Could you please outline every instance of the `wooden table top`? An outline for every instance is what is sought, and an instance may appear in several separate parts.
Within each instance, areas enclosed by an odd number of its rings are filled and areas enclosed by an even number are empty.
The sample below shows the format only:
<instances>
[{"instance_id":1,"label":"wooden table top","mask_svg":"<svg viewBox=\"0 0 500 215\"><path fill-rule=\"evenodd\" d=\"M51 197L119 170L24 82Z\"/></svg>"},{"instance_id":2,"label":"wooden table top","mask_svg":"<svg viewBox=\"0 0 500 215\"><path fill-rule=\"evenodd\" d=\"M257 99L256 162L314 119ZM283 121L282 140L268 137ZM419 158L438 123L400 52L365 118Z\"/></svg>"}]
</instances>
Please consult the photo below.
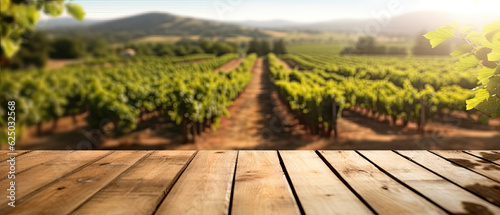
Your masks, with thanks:
<instances>
[{"instance_id":1,"label":"wooden table top","mask_svg":"<svg viewBox=\"0 0 500 215\"><path fill-rule=\"evenodd\" d=\"M0 188L3 196L0 200L0 214L222 214L431 214L500 214L500 151L321 151L19 151L16 158L15 207L8 206L9 198L5 198L11 180L7 176L10 168L8 151L0 151Z\"/></svg>"}]
</instances>

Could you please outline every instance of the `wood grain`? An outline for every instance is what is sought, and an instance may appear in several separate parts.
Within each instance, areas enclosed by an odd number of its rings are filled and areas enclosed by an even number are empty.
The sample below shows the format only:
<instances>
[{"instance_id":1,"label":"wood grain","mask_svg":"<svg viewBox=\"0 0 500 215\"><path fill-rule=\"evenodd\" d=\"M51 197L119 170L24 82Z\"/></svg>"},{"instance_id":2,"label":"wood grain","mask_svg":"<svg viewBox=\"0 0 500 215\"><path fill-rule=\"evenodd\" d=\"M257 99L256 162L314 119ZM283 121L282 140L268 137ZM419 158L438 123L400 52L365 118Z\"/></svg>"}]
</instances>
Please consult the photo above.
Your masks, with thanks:
<instances>
[{"instance_id":1,"label":"wood grain","mask_svg":"<svg viewBox=\"0 0 500 215\"><path fill-rule=\"evenodd\" d=\"M16 157L15 160L16 173L18 174L23 171L29 168L43 164L43 163L71 153L73 151L34 151L22 156ZM0 162L0 176L1 180L5 180L6 176L9 171L10 164L7 162Z\"/></svg>"},{"instance_id":2,"label":"wood grain","mask_svg":"<svg viewBox=\"0 0 500 215\"><path fill-rule=\"evenodd\" d=\"M136 165L100 191L74 212L71 214L99 214L105 212L108 214L152 214L167 192L195 154L195 151L157 151Z\"/></svg>"},{"instance_id":3,"label":"wood grain","mask_svg":"<svg viewBox=\"0 0 500 215\"><path fill-rule=\"evenodd\" d=\"M490 162L463 152L461 151L447 151L433 150L432 152L441 156L452 162L456 165L464 167L490 178L500 183L500 166L497 165Z\"/></svg>"},{"instance_id":4,"label":"wood grain","mask_svg":"<svg viewBox=\"0 0 500 215\"><path fill-rule=\"evenodd\" d=\"M27 153L32 152L28 150L17 150L13 152L18 154L16 155L11 155L7 153L12 153L12 151L5 150L1 150L0 153L0 161L4 161L9 159L11 157L18 157Z\"/></svg>"},{"instance_id":5,"label":"wood grain","mask_svg":"<svg viewBox=\"0 0 500 215\"><path fill-rule=\"evenodd\" d=\"M321 153L326 159L338 172L371 207L379 214L446 214L445 212L433 204L399 183L378 169L368 161L353 151L321 151Z\"/></svg>"},{"instance_id":6,"label":"wood grain","mask_svg":"<svg viewBox=\"0 0 500 215\"><path fill-rule=\"evenodd\" d=\"M468 153L482 158L498 165L500 165L500 151L482 151L474 150L465 151Z\"/></svg>"},{"instance_id":7,"label":"wood grain","mask_svg":"<svg viewBox=\"0 0 500 215\"><path fill-rule=\"evenodd\" d=\"M488 202L478 197L458 186L447 181L433 173L395 153L391 151L361 151L360 153L364 155L374 163L418 192L419 192L448 211L455 214L479 214L479 207L495 214L500 213L500 209Z\"/></svg>"},{"instance_id":8,"label":"wood grain","mask_svg":"<svg viewBox=\"0 0 500 215\"><path fill-rule=\"evenodd\" d=\"M121 152L111 154L71 175L67 176L48 186L43 190L31 196L26 199L22 199L16 202L16 208L2 208L0 211L1 214L45 214L49 215L60 214L66 214L70 213L105 186L116 177L140 159L152 152L144 151L119 151Z\"/></svg>"},{"instance_id":9,"label":"wood grain","mask_svg":"<svg viewBox=\"0 0 500 215\"><path fill-rule=\"evenodd\" d=\"M298 206L290 188L280 164L277 151L240 151L236 173L233 197L233 201L232 214L253 214L257 215L264 214L300 214Z\"/></svg>"},{"instance_id":10,"label":"wood grain","mask_svg":"<svg viewBox=\"0 0 500 215\"><path fill-rule=\"evenodd\" d=\"M25 171L16 175L16 198L19 199L23 198L36 190L41 189L46 185L87 164L110 153L111 152L99 151L78 151L61 156ZM6 182L0 184L0 190L7 190L9 184ZM6 205L9 199L5 198L0 198L0 204L2 207Z\"/></svg>"},{"instance_id":11,"label":"wood grain","mask_svg":"<svg viewBox=\"0 0 500 215\"><path fill-rule=\"evenodd\" d=\"M373 214L365 204L352 193L349 189L329 168L314 151L279 151L280 154L301 204L306 214L351 214L355 215L360 214Z\"/></svg>"},{"instance_id":12,"label":"wood grain","mask_svg":"<svg viewBox=\"0 0 500 215\"><path fill-rule=\"evenodd\" d=\"M158 209L157 214L228 214L232 182L237 155L238 151L199 151L167 195L165 199Z\"/></svg>"}]
</instances>

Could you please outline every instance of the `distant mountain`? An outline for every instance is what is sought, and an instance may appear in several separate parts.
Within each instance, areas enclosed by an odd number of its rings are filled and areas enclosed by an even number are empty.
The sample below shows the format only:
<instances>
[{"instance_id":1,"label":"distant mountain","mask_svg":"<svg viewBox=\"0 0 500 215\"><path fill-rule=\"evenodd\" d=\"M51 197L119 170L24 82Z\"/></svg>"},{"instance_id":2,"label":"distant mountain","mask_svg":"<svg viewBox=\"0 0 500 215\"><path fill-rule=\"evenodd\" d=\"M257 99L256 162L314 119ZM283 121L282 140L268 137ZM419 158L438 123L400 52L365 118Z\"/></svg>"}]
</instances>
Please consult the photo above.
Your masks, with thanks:
<instances>
[{"instance_id":1,"label":"distant mountain","mask_svg":"<svg viewBox=\"0 0 500 215\"><path fill-rule=\"evenodd\" d=\"M67 28L53 29L50 33L71 35L80 34L85 34L103 37L116 41L127 41L141 38L149 36L178 36L182 37L197 36L212 38L222 38L243 36L252 37L271 37L264 32L252 27L238 26L238 25L207 20L184 17L163 13L148 13L135 16L108 21L86 26L75 26Z\"/></svg>"},{"instance_id":2,"label":"distant mountain","mask_svg":"<svg viewBox=\"0 0 500 215\"><path fill-rule=\"evenodd\" d=\"M300 23L283 20L275 20L261 21L257 21L247 20L249 21L244 21L230 22L228 23L244 26L273 29L280 29L289 27L298 26L300 25Z\"/></svg>"},{"instance_id":3,"label":"distant mountain","mask_svg":"<svg viewBox=\"0 0 500 215\"><path fill-rule=\"evenodd\" d=\"M37 25L37 29L45 30L50 29L52 29L64 27L75 27L88 26L103 22L103 20L85 19L82 21L78 21L73 18L69 17L60 17L56 18L43 18L38 21Z\"/></svg>"},{"instance_id":4,"label":"distant mountain","mask_svg":"<svg viewBox=\"0 0 500 215\"><path fill-rule=\"evenodd\" d=\"M403 14L378 21L377 18L369 19L345 19L322 22L307 24L306 25L294 26L293 29L324 31L347 32L352 33L367 32L373 32L379 30L378 34L389 35L399 35L406 36L413 35L424 30L431 30L448 23L459 21L456 15L438 11L422 11L420 12L415 12Z\"/></svg>"}]
</instances>

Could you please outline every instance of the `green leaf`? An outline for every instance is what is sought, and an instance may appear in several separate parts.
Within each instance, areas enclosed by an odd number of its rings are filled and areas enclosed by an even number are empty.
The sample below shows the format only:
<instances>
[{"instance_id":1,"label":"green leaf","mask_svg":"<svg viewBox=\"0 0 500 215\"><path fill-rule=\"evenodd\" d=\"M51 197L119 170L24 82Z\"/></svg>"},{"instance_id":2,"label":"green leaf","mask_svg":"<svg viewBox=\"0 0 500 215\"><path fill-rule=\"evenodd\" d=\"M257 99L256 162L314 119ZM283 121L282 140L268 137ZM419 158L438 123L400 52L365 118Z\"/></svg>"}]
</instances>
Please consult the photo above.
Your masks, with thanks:
<instances>
[{"instance_id":1,"label":"green leaf","mask_svg":"<svg viewBox=\"0 0 500 215\"><path fill-rule=\"evenodd\" d=\"M66 3L66 8L68 13L76 19L80 21L82 21L83 20L85 16L85 12L81 6L77 4L72 3L68 3L67 5Z\"/></svg>"},{"instance_id":2,"label":"green leaf","mask_svg":"<svg viewBox=\"0 0 500 215\"><path fill-rule=\"evenodd\" d=\"M476 109L484 113L490 114L492 118L494 118L498 116L500 112L500 99L496 97L490 97L490 99L481 103L477 106L476 105Z\"/></svg>"},{"instance_id":3,"label":"green leaf","mask_svg":"<svg viewBox=\"0 0 500 215\"><path fill-rule=\"evenodd\" d=\"M465 43L465 44L460 45L458 48L453 51L450 55L456 57L456 56L460 56L468 53L472 53L470 52L474 49L473 48L470 44Z\"/></svg>"},{"instance_id":4,"label":"green leaf","mask_svg":"<svg viewBox=\"0 0 500 215\"><path fill-rule=\"evenodd\" d=\"M6 38L2 38L0 41L0 44L7 58L10 58L17 52L20 47L21 42L19 41L14 41L11 39L7 37Z\"/></svg>"},{"instance_id":5,"label":"green leaf","mask_svg":"<svg viewBox=\"0 0 500 215\"><path fill-rule=\"evenodd\" d=\"M467 35L466 39L472 43L477 44L479 44L485 41L487 41L484 34L480 32L474 31Z\"/></svg>"},{"instance_id":6,"label":"green leaf","mask_svg":"<svg viewBox=\"0 0 500 215\"><path fill-rule=\"evenodd\" d=\"M465 33L475 27L473 26L465 26L461 28L460 32L463 34L465 34Z\"/></svg>"},{"instance_id":7,"label":"green leaf","mask_svg":"<svg viewBox=\"0 0 500 215\"><path fill-rule=\"evenodd\" d=\"M6 10L9 8L10 4L10 0L0 0L0 12L8 11Z\"/></svg>"},{"instance_id":8,"label":"green leaf","mask_svg":"<svg viewBox=\"0 0 500 215\"><path fill-rule=\"evenodd\" d=\"M458 23L450 23L450 24L442 26L438 28L434 31L431 31L423 36L430 40L430 44L432 45L432 48L434 48L442 43L448 39L453 37L455 33Z\"/></svg>"},{"instance_id":9,"label":"green leaf","mask_svg":"<svg viewBox=\"0 0 500 215\"><path fill-rule=\"evenodd\" d=\"M495 41L492 43L488 44L488 48L489 46L492 50L491 53L488 54L488 60L491 61L500 61L500 41Z\"/></svg>"},{"instance_id":10,"label":"green leaf","mask_svg":"<svg viewBox=\"0 0 500 215\"><path fill-rule=\"evenodd\" d=\"M478 89L476 93L474 98L470 99L466 101L467 106L466 107L467 110L470 110L474 108L480 104L482 102L486 100L490 97L489 92L485 89Z\"/></svg>"},{"instance_id":11,"label":"green leaf","mask_svg":"<svg viewBox=\"0 0 500 215\"><path fill-rule=\"evenodd\" d=\"M489 83L489 79L494 75L496 68L492 68L484 67L478 72L478 78L479 82L483 85L487 85Z\"/></svg>"},{"instance_id":12,"label":"green leaf","mask_svg":"<svg viewBox=\"0 0 500 215\"><path fill-rule=\"evenodd\" d=\"M467 55L469 56L462 57L455 65L455 70L459 72L462 72L475 67L478 65L479 61L476 57L475 55Z\"/></svg>"},{"instance_id":13,"label":"green leaf","mask_svg":"<svg viewBox=\"0 0 500 215\"><path fill-rule=\"evenodd\" d=\"M488 59L487 55L490 53L491 53L492 49L487 47L484 47L480 48L480 49L476 51L475 56L480 60L487 61Z\"/></svg>"},{"instance_id":14,"label":"green leaf","mask_svg":"<svg viewBox=\"0 0 500 215\"><path fill-rule=\"evenodd\" d=\"M483 32L485 33L489 33L493 32L500 31L500 20L497 20L483 27Z\"/></svg>"},{"instance_id":15,"label":"green leaf","mask_svg":"<svg viewBox=\"0 0 500 215\"><path fill-rule=\"evenodd\" d=\"M64 11L64 0L57 0L53 1L46 1L44 8L44 12L49 15L53 17L56 17L61 15Z\"/></svg>"}]
</instances>

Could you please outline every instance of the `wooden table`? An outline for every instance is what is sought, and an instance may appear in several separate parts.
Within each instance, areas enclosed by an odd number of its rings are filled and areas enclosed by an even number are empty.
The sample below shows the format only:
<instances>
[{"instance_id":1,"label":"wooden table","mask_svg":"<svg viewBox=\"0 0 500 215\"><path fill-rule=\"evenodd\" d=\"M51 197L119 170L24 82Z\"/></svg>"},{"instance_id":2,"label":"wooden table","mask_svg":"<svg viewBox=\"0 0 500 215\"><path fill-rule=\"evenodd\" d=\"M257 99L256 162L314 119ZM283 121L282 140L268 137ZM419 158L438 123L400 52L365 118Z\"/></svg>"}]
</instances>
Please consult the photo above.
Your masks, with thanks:
<instances>
[{"instance_id":1,"label":"wooden table","mask_svg":"<svg viewBox=\"0 0 500 215\"><path fill-rule=\"evenodd\" d=\"M500 151L20 151L16 158L16 208L8 206L9 199L5 197L11 179L7 178L9 167L7 151L0 151L0 181L1 199L0 214L225 214L391 214L500 214Z\"/></svg>"}]
</instances>

